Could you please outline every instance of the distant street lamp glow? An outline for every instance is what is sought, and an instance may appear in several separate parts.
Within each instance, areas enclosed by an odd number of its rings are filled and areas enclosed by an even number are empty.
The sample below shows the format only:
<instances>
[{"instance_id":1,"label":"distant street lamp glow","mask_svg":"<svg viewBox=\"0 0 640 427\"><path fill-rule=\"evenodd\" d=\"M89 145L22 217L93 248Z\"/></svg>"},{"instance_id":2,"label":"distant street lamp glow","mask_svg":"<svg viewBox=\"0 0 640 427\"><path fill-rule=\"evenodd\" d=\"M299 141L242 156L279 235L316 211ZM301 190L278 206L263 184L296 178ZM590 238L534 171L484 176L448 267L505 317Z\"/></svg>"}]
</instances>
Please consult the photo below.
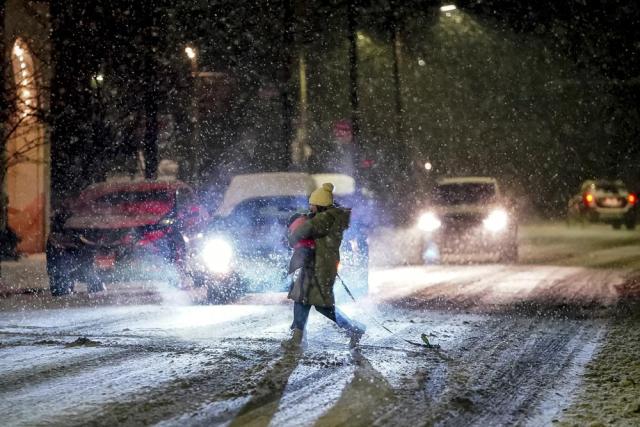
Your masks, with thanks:
<instances>
[{"instance_id":1,"label":"distant street lamp glow","mask_svg":"<svg viewBox=\"0 0 640 427\"><path fill-rule=\"evenodd\" d=\"M195 59L196 55L196 53L195 49L189 46L188 45L185 49L185 52L188 58L192 60Z\"/></svg>"},{"instance_id":2,"label":"distant street lamp glow","mask_svg":"<svg viewBox=\"0 0 640 427\"><path fill-rule=\"evenodd\" d=\"M424 169L428 171L432 170L433 166L431 162L426 162L424 166L426 168Z\"/></svg>"},{"instance_id":3,"label":"distant street lamp glow","mask_svg":"<svg viewBox=\"0 0 640 427\"><path fill-rule=\"evenodd\" d=\"M418 61L418 65L422 67L426 65L426 61L425 63L424 59L419 59Z\"/></svg>"},{"instance_id":4,"label":"distant street lamp glow","mask_svg":"<svg viewBox=\"0 0 640 427\"><path fill-rule=\"evenodd\" d=\"M450 12L456 10L457 8L455 5L451 4L449 5L445 5L441 6L440 11L443 12Z\"/></svg>"},{"instance_id":5,"label":"distant street lamp glow","mask_svg":"<svg viewBox=\"0 0 640 427\"><path fill-rule=\"evenodd\" d=\"M101 82L100 83L104 81L104 76L102 74L98 74L95 78L97 82Z\"/></svg>"}]
</instances>

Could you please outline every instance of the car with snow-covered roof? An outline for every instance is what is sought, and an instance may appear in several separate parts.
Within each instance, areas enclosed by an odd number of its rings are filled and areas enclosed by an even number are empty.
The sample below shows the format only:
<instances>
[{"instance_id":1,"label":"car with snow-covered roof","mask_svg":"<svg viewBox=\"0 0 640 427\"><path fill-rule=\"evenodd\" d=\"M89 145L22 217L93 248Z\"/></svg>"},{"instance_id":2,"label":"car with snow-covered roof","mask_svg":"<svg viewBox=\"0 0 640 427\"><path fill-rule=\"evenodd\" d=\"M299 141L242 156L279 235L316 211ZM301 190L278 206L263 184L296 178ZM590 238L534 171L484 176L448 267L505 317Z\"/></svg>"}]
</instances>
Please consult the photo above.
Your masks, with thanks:
<instances>
[{"instance_id":1,"label":"car with snow-covered roof","mask_svg":"<svg viewBox=\"0 0 640 427\"><path fill-rule=\"evenodd\" d=\"M66 202L64 210L56 213L55 226L49 236L46 247L46 258L51 292L55 297L73 292L76 282L86 282L88 293L104 290L107 283L143 279L155 279L167 281L178 287L185 286L190 280L187 262L188 242L199 231L199 225L207 219L207 213L199 204L191 188L181 181L118 180L94 184L81 191L77 197Z\"/></svg>"},{"instance_id":2,"label":"car with snow-covered roof","mask_svg":"<svg viewBox=\"0 0 640 427\"><path fill-rule=\"evenodd\" d=\"M340 174L321 174L315 175L302 172L265 172L267 173L244 174L233 177L214 216L203 233L199 247L191 256L196 270L209 273L207 284L210 301L224 300L227 289L236 288L253 292L288 290L290 279L286 273L291 251L286 238L286 232L290 219L294 214L308 211L308 200L310 193L318 187L320 182L331 182L335 184L334 195L337 202L353 202L358 192L353 177ZM345 233L342 250L341 270L346 281L351 284L357 293L364 293L368 287L368 246L364 232L356 223ZM356 222L361 209L359 205L353 211Z\"/></svg>"},{"instance_id":3,"label":"car with snow-covered roof","mask_svg":"<svg viewBox=\"0 0 640 427\"><path fill-rule=\"evenodd\" d=\"M423 261L431 263L440 261L444 255L495 254L502 262L515 262L518 256L518 226L514 206L503 193L496 178L465 176L438 179L435 184L417 224L422 233L421 253Z\"/></svg>"}]
</instances>

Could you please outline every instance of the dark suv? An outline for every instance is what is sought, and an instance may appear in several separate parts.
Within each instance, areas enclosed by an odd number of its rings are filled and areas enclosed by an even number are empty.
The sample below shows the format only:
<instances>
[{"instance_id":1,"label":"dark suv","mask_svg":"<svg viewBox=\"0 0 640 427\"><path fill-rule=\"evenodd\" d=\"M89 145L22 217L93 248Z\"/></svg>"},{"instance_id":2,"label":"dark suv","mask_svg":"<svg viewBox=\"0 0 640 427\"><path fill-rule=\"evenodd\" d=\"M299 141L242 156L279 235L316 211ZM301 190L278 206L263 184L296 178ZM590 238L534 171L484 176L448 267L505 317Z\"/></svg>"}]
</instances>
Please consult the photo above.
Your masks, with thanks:
<instances>
[{"instance_id":1,"label":"dark suv","mask_svg":"<svg viewBox=\"0 0 640 427\"><path fill-rule=\"evenodd\" d=\"M428 263L439 262L444 255L496 254L501 262L516 262L518 257L518 225L513 204L503 195L496 179L488 177L453 177L439 180L434 187L425 209L418 221L418 227L423 232L422 259Z\"/></svg>"},{"instance_id":2,"label":"dark suv","mask_svg":"<svg viewBox=\"0 0 640 427\"><path fill-rule=\"evenodd\" d=\"M187 256L188 244L200 223L207 217L206 213L197 203L190 187L180 181L127 181L95 184L83 190L77 198L67 203L65 209L53 223L57 225L48 238L46 254L51 293L56 296L72 293L76 281L86 282L88 292L105 290L105 283L128 280L157 279L168 281L180 287L188 276Z\"/></svg>"}]
</instances>

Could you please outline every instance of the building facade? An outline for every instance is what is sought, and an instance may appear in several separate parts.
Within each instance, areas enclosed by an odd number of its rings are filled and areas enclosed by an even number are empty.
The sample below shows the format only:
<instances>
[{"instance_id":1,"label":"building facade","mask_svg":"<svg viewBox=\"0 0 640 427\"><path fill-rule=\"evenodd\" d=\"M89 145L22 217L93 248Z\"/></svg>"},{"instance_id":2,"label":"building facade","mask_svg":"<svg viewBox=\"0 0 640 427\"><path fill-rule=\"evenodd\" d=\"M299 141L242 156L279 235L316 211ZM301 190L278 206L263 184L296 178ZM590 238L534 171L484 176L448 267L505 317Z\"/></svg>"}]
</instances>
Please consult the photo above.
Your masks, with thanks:
<instances>
[{"instance_id":1,"label":"building facade","mask_svg":"<svg viewBox=\"0 0 640 427\"><path fill-rule=\"evenodd\" d=\"M5 2L5 68L8 74L5 79L5 88L10 111L8 122L4 157L7 170L4 185L7 202L8 225L21 238L17 249L23 253L42 252L45 247L48 225L50 193L50 156L47 124L49 105L49 91L51 71L50 62L49 21L48 2L11 0Z\"/></svg>"}]
</instances>

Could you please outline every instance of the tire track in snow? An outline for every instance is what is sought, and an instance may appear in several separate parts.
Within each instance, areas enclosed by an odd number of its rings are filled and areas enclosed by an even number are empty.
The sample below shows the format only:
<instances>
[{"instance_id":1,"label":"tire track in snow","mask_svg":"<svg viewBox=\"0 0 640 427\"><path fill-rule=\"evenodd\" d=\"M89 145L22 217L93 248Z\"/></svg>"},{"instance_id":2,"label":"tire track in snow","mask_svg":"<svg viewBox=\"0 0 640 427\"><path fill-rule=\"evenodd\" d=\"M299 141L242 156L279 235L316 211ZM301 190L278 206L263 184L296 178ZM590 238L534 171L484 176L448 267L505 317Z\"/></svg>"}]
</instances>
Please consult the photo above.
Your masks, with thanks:
<instances>
[{"instance_id":1,"label":"tire track in snow","mask_svg":"<svg viewBox=\"0 0 640 427\"><path fill-rule=\"evenodd\" d=\"M439 268L435 269L428 267L397 269L397 287L391 292L381 292L373 298L381 302L388 302L400 307L409 306L416 308L471 310L481 312L508 310L513 304L542 304L547 306L580 304L611 306L620 300L620 287L629 280L630 270L607 270L576 267L488 266L479 270L474 266L468 270L453 266L448 274L442 276ZM374 278L378 286L383 288L385 279ZM396 270L378 272L383 277ZM475 272L476 276L469 276L469 271Z\"/></svg>"},{"instance_id":2,"label":"tire track in snow","mask_svg":"<svg viewBox=\"0 0 640 427\"><path fill-rule=\"evenodd\" d=\"M4 394L20 391L26 383L32 386L84 372L93 368L110 364L117 364L139 356L139 352L108 348L71 348L67 349L61 348L54 348L44 351L38 346L20 346L13 360L3 360L0 366L0 399ZM29 357L25 357L28 353Z\"/></svg>"},{"instance_id":3,"label":"tire track in snow","mask_svg":"<svg viewBox=\"0 0 640 427\"><path fill-rule=\"evenodd\" d=\"M475 337L465 340L463 346L450 351L455 362L446 366L444 387L440 378L434 383L440 393L432 389L426 389L389 410L378 422L382 425L412 425L418 420L430 425L511 425L524 423L544 403L546 418L558 413L567 402L547 397L564 388L569 381L575 384L574 375L583 369L588 359L584 354L584 348L594 351L596 338L601 336L603 325L597 322L540 318L511 319L507 316L500 316L485 323L478 329ZM434 381L428 378L424 387L433 387Z\"/></svg>"}]
</instances>

